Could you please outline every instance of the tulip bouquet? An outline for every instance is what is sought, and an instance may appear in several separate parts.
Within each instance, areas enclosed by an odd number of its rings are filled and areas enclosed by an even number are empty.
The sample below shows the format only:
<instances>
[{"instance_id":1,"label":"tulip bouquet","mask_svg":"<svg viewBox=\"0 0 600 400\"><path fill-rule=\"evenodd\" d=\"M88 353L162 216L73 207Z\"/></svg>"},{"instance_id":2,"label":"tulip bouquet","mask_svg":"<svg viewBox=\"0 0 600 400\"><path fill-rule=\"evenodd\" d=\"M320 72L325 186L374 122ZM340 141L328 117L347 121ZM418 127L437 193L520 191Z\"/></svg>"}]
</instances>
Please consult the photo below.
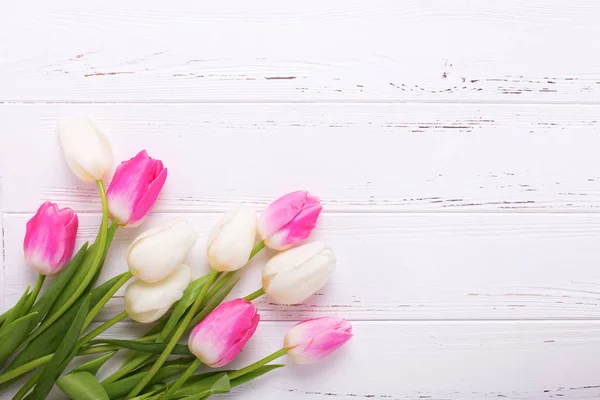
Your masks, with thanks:
<instances>
[{"instance_id":1,"label":"tulip bouquet","mask_svg":"<svg viewBox=\"0 0 600 400\"><path fill-rule=\"evenodd\" d=\"M149 214L167 178L167 168L143 151L117 167L108 189L104 189L103 181L112 169L112 149L106 137L86 116L61 122L59 129L61 145L69 167L83 181L96 182L102 203L102 217L96 240L74 252L79 217L72 210L45 202L27 224L24 246L25 261L40 275L33 289L27 288L17 303L0 317L0 389L26 375L30 376L12 399L45 399L55 384L69 397L76 400L141 399L205 399L214 394L223 393L283 366L272 362L286 354L297 364L313 363L335 351L352 337L351 324L340 318L325 317L306 320L292 327L282 340L282 348L241 369L222 369L237 356L259 327L259 311L252 301L264 295L283 305L299 304L322 288L336 264L333 251L323 242L304 243L314 228L322 208L319 199L304 191L290 193L272 202L260 216L246 205L236 205L228 211L211 231L207 241L206 254L211 271L195 280L185 260L198 237L186 220L175 220L160 228L151 229L138 236L129 247L126 257L128 271L100 284L98 279L117 228L139 226ZM265 247L278 251L265 265L262 272L262 287L242 298L226 300L239 280L242 268ZM99 335L126 317L150 327L145 335L132 340L104 339ZM125 310L91 330L91 323L114 294L126 284ZM120 367L104 380L97 378L98 372L108 360L124 350L128 354ZM70 368L71 362L80 355L97 355L89 361ZM57 275L42 291L47 275Z\"/></svg>"}]
</instances>

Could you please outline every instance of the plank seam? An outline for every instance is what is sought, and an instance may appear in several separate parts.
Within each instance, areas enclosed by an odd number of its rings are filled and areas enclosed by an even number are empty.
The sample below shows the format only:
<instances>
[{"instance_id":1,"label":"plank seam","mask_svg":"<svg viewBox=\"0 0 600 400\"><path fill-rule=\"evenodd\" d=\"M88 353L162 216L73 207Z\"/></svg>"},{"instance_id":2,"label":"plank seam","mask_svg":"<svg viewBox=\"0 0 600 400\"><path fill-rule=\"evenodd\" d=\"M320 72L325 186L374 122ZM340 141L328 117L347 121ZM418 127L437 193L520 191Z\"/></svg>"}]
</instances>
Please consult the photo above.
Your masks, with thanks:
<instances>
[{"instance_id":1,"label":"plank seam","mask_svg":"<svg viewBox=\"0 0 600 400\"><path fill-rule=\"evenodd\" d=\"M422 100L388 100L366 99L355 100L351 99L324 100L279 100L275 99L255 100L172 100L167 99L159 101L153 100L67 100L44 100L40 99L28 100L0 99L0 105L45 105L49 104L66 105L70 104L85 105L99 105L132 104L149 105L172 104L280 104L367 104L402 104L449 105L453 104L462 105L533 105L562 105L585 106L600 106L600 101L535 101L509 100Z\"/></svg>"}]
</instances>

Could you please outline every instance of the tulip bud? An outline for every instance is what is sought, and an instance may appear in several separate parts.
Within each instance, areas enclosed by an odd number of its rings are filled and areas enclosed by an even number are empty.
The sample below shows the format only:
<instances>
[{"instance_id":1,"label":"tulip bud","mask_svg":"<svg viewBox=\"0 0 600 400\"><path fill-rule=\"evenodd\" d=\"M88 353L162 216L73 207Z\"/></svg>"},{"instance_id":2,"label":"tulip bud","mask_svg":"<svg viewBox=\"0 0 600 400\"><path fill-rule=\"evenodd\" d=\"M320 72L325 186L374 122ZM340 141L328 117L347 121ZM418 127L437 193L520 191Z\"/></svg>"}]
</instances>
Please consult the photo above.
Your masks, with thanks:
<instances>
[{"instance_id":1,"label":"tulip bud","mask_svg":"<svg viewBox=\"0 0 600 400\"><path fill-rule=\"evenodd\" d=\"M161 228L156 228L146 231L136 238L129 248L127 254L127 261L131 274L143 281L151 283L156 282L161 280L173 272L186 258L195 243L197 236L188 223L184 220L175 220L166 226Z\"/></svg>"},{"instance_id":2,"label":"tulip bud","mask_svg":"<svg viewBox=\"0 0 600 400\"><path fill-rule=\"evenodd\" d=\"M234 271L243 267L248 261L254 245L256 233L256 214L254 210L240 204L231 208L223 217L212 230L209 236L207 248L207 256L209 263L213 269L220 271Z\"/></svg>"},{"instance_id":3,"label":"tulip bud","mask_svg":"<svg viewBox=\"0 0 600 400\"><path fill-rule=\"evenodd\" d=\"M319 215L322 209L319 198L312 196L308 191L297 191L285 195L271 203L261 215L258 222L258 230L261 238L267 247L277 250L285 250L299 243L308 238L315 226Z\"/></svg>"},{"instance_id":4,"label":"tulip bud","mask_svg":"<svg viewBox=\"0 0 600 400\"><path fill-rule=\"evenodd\" d=\"M34 270L43 275L55 274L62 270L70 260L73 253L78 227L78 218L71 208L59 209L55 203L45 202L40 207L37 212L26 224L26 233L24 241L24 253L26 262Z\"/></svg>"},{"instance_id":5,"label":"tulip bud","mask_svg":"<svg viewBox=\"0 0 600 400\"><path fill-rule=\"evenodd\" d=\"M311 364L327 356L336 350L348 341L352 336L352 327L350 323L342 318L326 317L311 319L299 323L290 329L285 336L284 343L284 347L289 355L296 364Z\"/></svg>"},{"instance_id":6,"label":"tulip bud","mask_svg":"<svg viewBox=\"0 0 600 400\"><path fill-rule=\"evenodd\" d=\"M302 302L324 286L330 273L335 269L336 261L333 251L321 241L310 243L279 253L268 261L263 270L263 289L274 300L282 304L297 304Z\"/></svg>"},{"instance_id":7,"label":"tulip bud","mask_svg":"<svg viewBox=\"0 0 600 400\"><path fill-rule=\"evenodd\" d=\"M134 280L127 288L125 292L125 299L126 311L129 317L136 321L143 323L150 323L156 321L164 315L176 301L180 300L185 290L191 281L191 271L189 265L181 264L169 275L162 280L152 283L148 283L138 279Z\"/></svg>"},{"instance_id":8,"label":"tulip bud","mask_svg":"<svg viewBox=\"0 0 600 400\"><path fill-rule=\"evenodd\" d=\"M241 299L236 299L220 305L194 328L189 337L188 347L195 356L207 366L216 368L226 365L236 357L253 334L257 328L260 318L256 308L252 303Z\"/></svg>"},{"instance_id":9,"label":"tulip bud","mask_svg":"<svg viewBox=\"0 0 600 400\"><path fill-rule=\"evenodd\" d=\"M120 164L117 168L107 193L108 208L112 217L118 219L119 225L138 226L149 213L157 198L165 182L167 175L167 169L163 165L161 161L150 158L144 149L133 158Z\"/></svg>"},{"instance_id":10,"label":"tulip bud","mask_svg":"<svg viewBox=\"0 0 600 400\"><path fill-rule=\"evenodd\" d=\"M98 129L97 129L89 118L84 116L79 116L61 122L59 126L59 135L63 152L68 164L71 169L80 180L91 182L100 180L112 169L112 152L110 143L104 134Z\"/></svg>"}]
</instances>

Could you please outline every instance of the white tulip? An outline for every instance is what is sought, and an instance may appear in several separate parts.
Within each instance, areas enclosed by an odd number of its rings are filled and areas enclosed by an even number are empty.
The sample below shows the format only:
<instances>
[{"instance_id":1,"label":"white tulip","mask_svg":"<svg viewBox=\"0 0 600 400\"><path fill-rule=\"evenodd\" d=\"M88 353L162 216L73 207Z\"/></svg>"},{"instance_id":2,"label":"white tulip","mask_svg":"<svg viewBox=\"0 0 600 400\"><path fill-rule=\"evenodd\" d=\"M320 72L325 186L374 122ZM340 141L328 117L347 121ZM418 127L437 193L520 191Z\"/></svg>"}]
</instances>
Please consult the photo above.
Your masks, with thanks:
<instances>
[{"instance_id":1,"label":"white tulip","mask_svg":"<svg viewBox=\"0 0 600 400\"><path fill-rule=\"evenodd\" d=\"M279 303L284 304L297 304L302 302L324 286L330 273L335 269L336 261L333 251L324 243L319 241L306 244L280 253L267 262L263 270L263 289L269 296Z\"/></svg>"},{"instance_id":2,"label":"white tulip","mask_svg":"<svg viewBox=\"0 0 600 400\"><path fill-rule=\"evenodd\" d=\"M127 261L131 274L143 281L151 283L159 281L172 273L185 260L195 243L197 236L188 223L184 220L175 220L166 226L161 228L156 228L146 231L136 238L129 248L127 254Z\"/></svg>"},{"instance_id":3,"label":"white tulip","mask_svg":"<svg viewBox=\"0 0 600 400\"><path fill-rule=\"evenodd\" d=\"M209 263L213 269L220 271L234 271L239 269L247 263L250 255L254 246L257 224L257 217L255 211L248 207L241 205L236 205L229 210L212 230L209 236L207 248L207 256Z\"/></svg>"},{"instance_id":4,"label":"white tulip","mask_svg":"<svg viewBox=\"0 0 600 400\"><path fill-rule=\"evenodd\" d=\"M149 283L136 279L127 288L125 294L125 299L126 311L129 317L136 321L143 323L148 323L156 321L166 313L176 301L180 300L184 292L191 281L191 271L189 266L181 263L175 271L164 279L154 283Z\"/></svg>"},{"instance_id":5,"label":"white tulip","mask_svg":"<svg viewBox=\"0 0 600 400\"><path fill-rule=\"evenodd\" d=\"M61 122L59 125L59 135L62 149L67 162L70 168L78 178L84 181L93 182L102 179L112 168L113 159L111 147L110 143L106 137L93 123L87 116L77 116Z\"/></svg>"}]
</instances>

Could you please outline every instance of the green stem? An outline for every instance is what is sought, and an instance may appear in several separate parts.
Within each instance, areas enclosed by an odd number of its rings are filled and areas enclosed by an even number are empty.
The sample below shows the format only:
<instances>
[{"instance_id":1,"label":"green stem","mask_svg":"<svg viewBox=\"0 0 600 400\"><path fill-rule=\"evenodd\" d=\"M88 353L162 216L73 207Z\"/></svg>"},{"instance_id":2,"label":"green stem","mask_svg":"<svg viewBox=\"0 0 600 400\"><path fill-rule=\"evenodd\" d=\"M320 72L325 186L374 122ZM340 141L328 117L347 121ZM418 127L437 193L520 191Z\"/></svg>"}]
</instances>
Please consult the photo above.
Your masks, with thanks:
<instances>
[{"instance_id":1,"label":"green stem","mask_svg":"<svg viewBox=\"0 0 600 400\"><path fill-rule=\"evenodd\" d=\"M94 338L108 329L117 323L128 317L127 313L124 311L107 321L102 324L90 332L78 341L76 346L80 348L85 345Z\"/></svg>"},{"instance_id":2,"label":"green stem","mask_svg":"<svg viewBox=\"0 0 600 400\"><path fill-rule=\"evenodd\" d=\"M228 374L230 381L234 379L242 376L254 371L259 368L276 359L281 357L287 353L284 347L268 356L246 367L236 371L234 371Z\"/></svg>"},{"instance_id":3,"label":"green stem","mask_svg":"<svg viewBox=\"0 0 600 400\"><path fill-rule=\"evenodd\" d=\"M163 400L167 400L171 398L175 393L187 380L198 368L202 363L197 357L189 366L179 379L172 384L169 388L167 392L160 398Z\"/></svg>"},{"instance_id":4,"label":"green stem","mask_svg":"<svg viewBox=\"0 0 600 400\"><path fill-rule=\"evenodd\" d=\"M107 378L100 383L105 384L113 383L121 379L126 376L130 373L142 367L150 360L155 356L152 354L139 354L136 358L124 365Z\"/></svg>"},{"instance_id":5,"label":"green stem","mask_svg":"<svg viewBox=\"0 0 600 400\"><path fill-rule=\"evenodd\" d=\"M100 346L90 347L82 350L77 354L78 356L83 355L88 355L101 353L112 352L110 351L120 350L121 348L117 346L105 345L104 346Z\"/></svg>"},{"instance_id":6,"label":"green stem","mask_svg":"<svg viewBox=\"0 0 600 400\"><path fill-rule=\"evenodd\" d=\"M132 276L131 272L126 272L114 285L100 300L90 311L87 316L85 320L83 325L84 329L89 325L102 309L104 306L112 297Z\"/></svg>"},{"instance_id":7,"label":"green stem","mask_svg":"<svg viewBox=\"0 0 600 400\"><path fill-rule=\"evenodd\" d=\"M7 382L22 375L35 369L36 368L45 364L52 358L54 354L50 354L45 356L31 361L16 368L4 373L0 375L0 384Z\"/></svg>"},{"instance_id":8,"label":"green stem","mask_svg":"<svg viewBox=\"0 0 600 400\"><path fill-rule=\"evenodd\" d=\"M250 254L249 259L251 259L259 252L265 247L265 245L264 241L261 241L255 245Z\"/></svg>"},{"instance_id":9,"label":"green stem","mask_svg":"<svg viewBox=\"0 0 600 400\"><path fill-rule=\"evenodd\" d=\"M265 294L265 292L263 288L261 286L261 288L254 292L248 295L243 298L246 301L252 301Z\"/></svg>"},{"instance_id":10,"label":"green stem","mask_svg":"<svg viewBox=\"0 0 600 400\"><path fill-rule=\"evenodd\" d=\"M206 299L211 299L223 286L229 282L236 273L238 271L232 271L224 274L221 277L212 287L209 291L206 296ZM204 303L203 306L205 305Z\"/></svg>"},{"instance_id":11,"label":"green stem","mask_svg":"<svg viewBox=\"0 0 600 400\"><path fill-rule=\"evenodd\" d=\"M54 353L52 353L36 359L35 359L16 368L12 370L6 372L0 375L0 384L10 381L39 367L46 364L54 355ZM116 346L98 346L86 349L79 352L78 355L85 355L109 352L110 351L119 350L120 348Z\"/></svg>"},{"instance_id":12,"label":"green stem","mask_svg":"<svg viewBox=\"0 0 600 400\"><path fill-rule=\"evenodd\" d=\"M46 277L45 275L39 274L38 277L36 284L31 294L30 294L26 304L24 308L24 313L22 314L26 314L30 311L38 296L43 284Z\"/></svg>"},{"instance_id":13,"label":"green stem","mask_svg":"<svg viewBox=\"0 0 600 400\"><path fill-rule=\"evenodd\" d=\"M23 386L15 395L12 400L22 400L38 381L40 377L43 370L44 369L41 369L33 375Z\"/></svg>"},{"instance_id":14,"label":"green stem","mask_svg":"<svg viewBox=\"0 0 600 400\"><path fill-rule=\"evenodd\" d=\"M48 328L73 305L85 290L96 274L98 267L102 260L104 251L106 245L108 229L108 208L105 190L102 181L98 179L97 184L100 194L102 202L102 222L100 228L98 246L91 265L87 274L76 291L73 294L62 306L62 307L49 317L34 333L30 335L24 343L25 344L29 343L36 338Z\"/></svg>"},{"instance_id":15,"label":"green stem","mask_svg":"<svg viewBox=\"0 0 600 400\"><path fill-rule=\"evenodd\" d=\"M171 352L187 328L189 323L195 315L202 303L218 271L213 270L210 275L198 297L188 311L185 317L178 327L173 336L166 347L152 367L144 377L128 395L125 399L130 399L138 395L150 381L158 371L169 356Z\"/></svg>"}]
</instances>

